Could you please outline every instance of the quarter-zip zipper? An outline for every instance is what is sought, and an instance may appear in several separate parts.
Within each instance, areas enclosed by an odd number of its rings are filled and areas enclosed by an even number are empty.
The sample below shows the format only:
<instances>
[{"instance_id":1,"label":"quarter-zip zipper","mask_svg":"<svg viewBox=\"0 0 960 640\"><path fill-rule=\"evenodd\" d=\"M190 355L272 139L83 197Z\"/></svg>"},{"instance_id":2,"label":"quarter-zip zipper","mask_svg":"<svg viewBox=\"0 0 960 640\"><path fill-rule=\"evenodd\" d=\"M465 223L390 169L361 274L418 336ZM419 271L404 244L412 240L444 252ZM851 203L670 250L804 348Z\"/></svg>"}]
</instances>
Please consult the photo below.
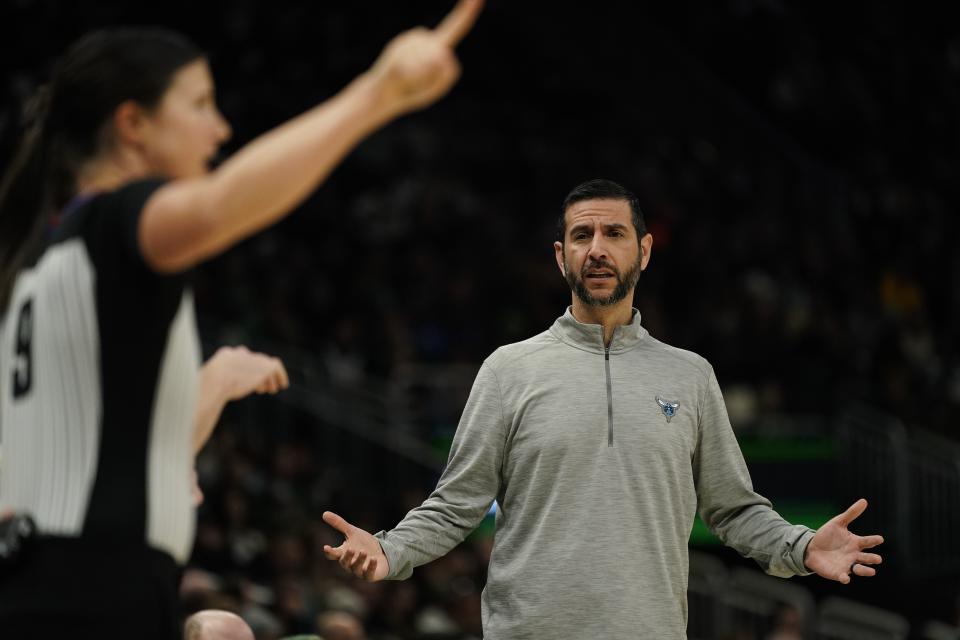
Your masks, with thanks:
<instances>
[{"instance_id":1,"label":"quarter-zip zipper","mask_svg":"<svg viewBox=\"0 0 960 640\"><path fill-rule=\"evenodd\" d=\"M605 367L606 381L607 403L608 442L608 447L613 447L613 418L612 395L612 386L610 372L610 361L609 346L605 346Z\"/></svg>"}]
</instances>

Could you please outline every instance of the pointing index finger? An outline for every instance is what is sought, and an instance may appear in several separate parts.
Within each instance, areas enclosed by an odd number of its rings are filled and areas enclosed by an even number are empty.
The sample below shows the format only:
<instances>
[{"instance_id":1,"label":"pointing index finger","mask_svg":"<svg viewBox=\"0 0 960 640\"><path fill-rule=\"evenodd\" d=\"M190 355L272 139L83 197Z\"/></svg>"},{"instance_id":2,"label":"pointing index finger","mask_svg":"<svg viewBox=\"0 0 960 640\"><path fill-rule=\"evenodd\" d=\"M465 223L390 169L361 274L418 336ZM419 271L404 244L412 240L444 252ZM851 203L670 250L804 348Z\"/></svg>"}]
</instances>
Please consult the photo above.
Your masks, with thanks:
<instances>
[{"instance_id":1,"label":"pointing index finger","mask_svg":"<svg viewBox=\"0 0 960 640\"><path fill-rule=\"evenodd\" d=\"M444 44L453 49L469 32L476 20L483 5L483 0L460 0L450 13L444 18L434 31Z\"/></svg>"}]
</instances>

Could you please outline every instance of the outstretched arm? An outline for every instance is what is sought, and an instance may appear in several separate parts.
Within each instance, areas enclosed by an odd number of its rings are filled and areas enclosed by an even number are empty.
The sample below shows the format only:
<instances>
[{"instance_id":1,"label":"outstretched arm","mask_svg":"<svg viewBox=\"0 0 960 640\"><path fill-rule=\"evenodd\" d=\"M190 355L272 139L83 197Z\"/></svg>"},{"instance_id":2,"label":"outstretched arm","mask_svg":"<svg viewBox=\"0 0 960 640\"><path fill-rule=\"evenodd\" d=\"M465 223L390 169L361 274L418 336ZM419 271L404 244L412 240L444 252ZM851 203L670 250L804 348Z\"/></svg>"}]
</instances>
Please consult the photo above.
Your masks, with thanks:
<instances>
[{"instance_id":1,"label":"outstretched arm","mask_svg":"<svg viewBox=\"0 0 960 640\"><path fill-rule=\"evenodd\" d=\"M700 502L700 513L706 523L724 542L744 555L757 561L766 572L781 577L814 573L829 579L849 583L851 573L860 576L876 575L872 566L881 562L880 555L863 551L883 543L883 538L877 535L862 537L851 533L846 527L865 510L867 503L863 498L815 532L801 525L792 525L775 512L767 500L754 492L747 469L730 425L716 378L711 369L701 409L700 443L694 465Z\"/></svg>"},{"instance_id":2,"label":"outstretched arm","mask_svg":"<svg viewBox=\"0 0 960 640\"><path fill-rule=\"evenodd\" d=\"M146 203L138 228L138 242L145 261L154 271L166 273L180 272L216 255L245 238L280 220L312 192L356 145L373 132L404 113L426 107L444 95L458 79L461 70L452 49L471 29L482 5L481 0L462 0L436 29L412 29L391 40L371 69L329 100L254 140L207 177L171 182L157 190Z\"/></svg>"},{"instance_id":3,"label":"outstretched arm","mask_svg":"<svg viewBox=\"0 0 960 640\"><path fill-rule=\"evenodd\" d=\"M881 564L882 558L878 554L864 552L883 543L885 539L881 535L858 536L848 530L849 525L864 512L867 506L866 499L860 499L845 511L824 524L816 533L807 547L804 560L806 567L822 577L848 584L851 580L851 575L866 577L874 576L877 572L871 565Z\"/></svg>"},{"instance_id":4,"label":"outstretched arm","mask_svg":"<svg viewBox=\"0 0 960 640\"><path fill-rule=\"evenodd\" d=\"M501 490L501 470L507 434L499 382L488 361L481 368L475 381L454 438L447 465L436 488L423 504L410 511L393 530L372 535L351 525L335 514L324 513L324 520L346 536L346 540L337 548L325 547L326 556L360 577L370 580L386 578L404 579L410 576L414 568L440 557L461 542L480 523Z\"/></svg>"},{"instance_id":5,"label":"outstretched arm","mask_svg":"<svg viewBox=\"0 0 960 640\"><path fill-rule=\"evenodd\" d=\"M254 393L267 393L274 394L290 385L287 373L280 359L251 351L244 346L236 347L222 347L202 366L200 374L200 390L194 437L194 453L199 452L210 436L226 403L240 399Z\"/></svg>"},{"instance_id":6,"label":"outstretched arm","mask_svg":"<svg viewBox=\"0 0 960 640\"><path fill-rule=\"evenodd\" d=\"M766 573L779 577L806 575L811 571L803 565L804 551L815 533L808 527L790 524L775 511L768 500L754 491L748 470L728 418L719 385L712 369L706 371L705 387L700 405L699 440L693 463L694 476L697 489L699 513L711 531L725 543L746 557L754 559Z\"/></svg>"}]
</instances>

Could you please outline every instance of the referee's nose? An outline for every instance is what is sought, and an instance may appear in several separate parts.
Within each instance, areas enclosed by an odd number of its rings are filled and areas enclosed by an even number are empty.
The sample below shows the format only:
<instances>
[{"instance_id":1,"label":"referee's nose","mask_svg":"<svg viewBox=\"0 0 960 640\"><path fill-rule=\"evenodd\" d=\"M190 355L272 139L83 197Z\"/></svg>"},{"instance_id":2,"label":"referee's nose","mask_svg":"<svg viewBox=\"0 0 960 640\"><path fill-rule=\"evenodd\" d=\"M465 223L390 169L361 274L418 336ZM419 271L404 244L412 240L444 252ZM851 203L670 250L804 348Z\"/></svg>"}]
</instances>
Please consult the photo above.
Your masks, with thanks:
<instances>
[{"instance_id":1,"label":"referee's nose","mask_svg":"<svg viewBox=\"0 0 960 640\"><path fill-rule=\"evenodd\" d=\"M232 136L232 127L219 109L216 110L217 126L217 139L220 144L227 142Z\"/></svg>"}]
</instances>

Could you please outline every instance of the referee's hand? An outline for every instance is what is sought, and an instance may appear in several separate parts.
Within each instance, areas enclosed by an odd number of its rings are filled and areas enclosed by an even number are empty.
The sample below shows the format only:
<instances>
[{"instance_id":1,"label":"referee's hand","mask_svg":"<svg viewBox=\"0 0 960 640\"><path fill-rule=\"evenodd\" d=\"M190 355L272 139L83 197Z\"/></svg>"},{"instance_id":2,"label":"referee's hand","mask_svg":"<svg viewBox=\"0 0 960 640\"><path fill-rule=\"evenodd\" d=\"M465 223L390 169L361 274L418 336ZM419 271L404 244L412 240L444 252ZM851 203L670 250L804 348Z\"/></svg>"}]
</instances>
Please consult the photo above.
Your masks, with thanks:
<instances>
[{"instance_id":1,"label":"referee's hand","mask_svg":"<svg viewBox=\"0 0 960 640\"><path fill-rule=\"evenodd\" d=\"M289 378L285 368L280 359L250 350L244 346L236 347L221 347L209 361L216 368L218 377L224 385L227 401L238 400L254 393L263 394L275 394L289 386Z\"/></svg>"},{"instance_id":2,"label":"referee's hand","mask_svg":"<svg viewBox=\"0 0 960 640\"><path fill-rule=\"evenodd\" d=\"M460 0L435 29L419 27L402 33L389 42L367 74L379 88L384 106L392 117L428 106L446 94L459 78L461 71L454 49L472 28L483 6L482 0Z\"/></svg>"}]
</instances>

